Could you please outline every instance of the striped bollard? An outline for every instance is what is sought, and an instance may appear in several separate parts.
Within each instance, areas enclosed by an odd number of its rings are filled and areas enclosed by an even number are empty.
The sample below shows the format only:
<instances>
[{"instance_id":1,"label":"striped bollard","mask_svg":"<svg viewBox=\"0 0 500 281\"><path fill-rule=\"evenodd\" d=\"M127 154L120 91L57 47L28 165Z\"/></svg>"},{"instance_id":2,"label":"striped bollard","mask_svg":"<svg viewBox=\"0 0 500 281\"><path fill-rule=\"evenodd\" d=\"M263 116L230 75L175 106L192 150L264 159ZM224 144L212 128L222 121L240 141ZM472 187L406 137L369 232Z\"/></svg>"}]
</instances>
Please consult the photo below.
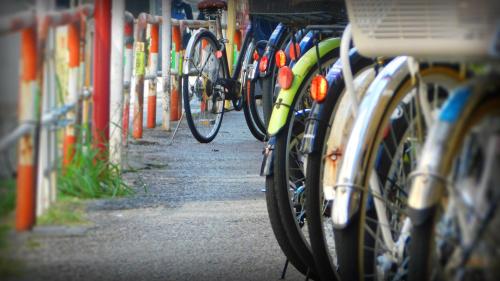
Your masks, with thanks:
<instances>
[{"instance_id":1,"label":"striped bollard","mask_svg":"<svg viewBox=\"0 0 500 281\"><path fill-rule=\"evenodd\" d=\"M124 87L123 116L123 131L122 129L123 137L123 145L126 147L128 144L129 124L130 108L130 101L131 85L133 65L133 44L134 40L133 35L133 21L129 22L126 22L124 29L125 42L124 59L124 84L128 86Z\"/></svg>"},{"instance_id":2,"label":"striped bollard","mask_svg":"<svg viewBox=\"0 0 500 281\"><path fill-rule=\"evenodd\" d=\"M35 223L36 219L36 168L34 165L36 157L35 140L33 134L29 134L22 137L19 142L18 151L17 184L16 209L16 220L15 227L17 231L26 231L31 229ZM35 28L26 28L21 33L21 75L19 105L19 123L34 122L37 116L39 97L39 89L37 79L37 38Z\"/></svg>"},{"instance_id":3,"label":"striped bollard","mask_svg":"<svg viewBox=\"0 0 500 281\"><path fill-rule=\"evenodd\" d=\"M151 42L150 49L148 66L149 74L156 77L158 70L158 55L159 43L158 39L159 33L159 24L153 24L150 31L151 35ZM148 99L147 122L147 128L155 128L156 122L156 101L157 79L149 80Z\"/></svg>"},{"instance_id":4,"label":"striped bollard","mask_svg":"<svg viewBox=\"0 0 500 281\"><path fill-rule=\"evenodd\" d=\"M172 37L171 60L171 68L173 73L175 73L171 75L171 87L170 110L170 121L177 121L180 119L179 108L179 101L181 98L179 94L179 88L178 77L180 77L180 54L182 47L182 38L180 28L179 26L172 26Z\"/></svg>"},{"instance_id":5,"label":"striped bollard","mask_svg":"<svg viewBox=\"0 0 500 281\"><path fill-rule=\"evenodd\" d=\"M80 32L78 23L72 23L68 25L68 38L69 60L68 90L68 104L75 104L75 108L67 113L67 118L73 121L76 121L77 117L76 112L78 112L79 80L80 60ZM75 153L76 137L76 133L75 122L67 126L65 130L65 134L63 144L63 167L67 166L71 163Z\"/></svg>"}]
</instances>

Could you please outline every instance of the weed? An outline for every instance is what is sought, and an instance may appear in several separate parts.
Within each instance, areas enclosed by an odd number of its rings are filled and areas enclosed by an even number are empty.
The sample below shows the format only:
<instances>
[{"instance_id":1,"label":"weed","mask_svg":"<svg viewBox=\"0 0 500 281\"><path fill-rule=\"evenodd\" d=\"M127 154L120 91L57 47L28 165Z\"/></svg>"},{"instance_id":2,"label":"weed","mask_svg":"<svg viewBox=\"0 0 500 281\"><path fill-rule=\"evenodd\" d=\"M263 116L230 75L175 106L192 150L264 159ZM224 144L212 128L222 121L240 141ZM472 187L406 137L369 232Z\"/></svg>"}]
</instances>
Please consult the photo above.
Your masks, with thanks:
<instances>
[{"instance_id":1,"label":"weed","mask_svg":"<svg viewBox=\"0 0 500 281\"><path fill-rule=\"evenodd\" d=\"M80 200L74 198L70 198L62 197L57 202L53 203L47 211L41 216L37 220L37 225L79 225L88 223L85 217L85 204Z\"/></svg>"},{"instance_id":2,"label":"weed","mask_svg":"<svg viewBox=\"0 0 500 281\"><path fill-rule=\"evenodd\" d=\"M62 195L79 198L101 198L123 196L128 195L132 193L132 189L122 180L118 166L106 161L97 160L98 149L94 148L90 145L77 144L72 161L69 165L63 168L58 177L58 189Z\"/></svg>"},{"instance_id":3,"label":"weed","mask_svg":"<svg viewBox=\"0 0 500 281\"><path fill-rule=\"evenodd\" d=\"M13 179L0 179L0 218L2 218L9 214L13 209L14 211L16 200L16 181Z\"/></svg>"}]
</instances>

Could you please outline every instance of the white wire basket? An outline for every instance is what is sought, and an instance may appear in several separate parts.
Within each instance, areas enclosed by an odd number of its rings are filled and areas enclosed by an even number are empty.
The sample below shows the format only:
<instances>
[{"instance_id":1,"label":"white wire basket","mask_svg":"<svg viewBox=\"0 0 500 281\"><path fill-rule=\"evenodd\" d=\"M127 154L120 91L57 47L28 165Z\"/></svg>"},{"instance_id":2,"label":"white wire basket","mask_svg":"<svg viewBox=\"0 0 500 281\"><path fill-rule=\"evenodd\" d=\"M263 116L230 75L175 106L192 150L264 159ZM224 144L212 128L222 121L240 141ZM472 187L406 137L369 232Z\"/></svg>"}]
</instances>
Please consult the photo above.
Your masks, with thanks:
<instances>
[{"instance_id":1,"label":"white wire basket","mask_svg":"<svg viewBox=\"0 0 500 281\"><path fill-rule=\"evenodd\" d=\"M364 56L387 56L408 55L421 58L429 58L459 60L478 59L488 57L499 58L500 48L500 0L346 0L349 19L352 25L353 43Z\"/></svg>"}]
</instances>

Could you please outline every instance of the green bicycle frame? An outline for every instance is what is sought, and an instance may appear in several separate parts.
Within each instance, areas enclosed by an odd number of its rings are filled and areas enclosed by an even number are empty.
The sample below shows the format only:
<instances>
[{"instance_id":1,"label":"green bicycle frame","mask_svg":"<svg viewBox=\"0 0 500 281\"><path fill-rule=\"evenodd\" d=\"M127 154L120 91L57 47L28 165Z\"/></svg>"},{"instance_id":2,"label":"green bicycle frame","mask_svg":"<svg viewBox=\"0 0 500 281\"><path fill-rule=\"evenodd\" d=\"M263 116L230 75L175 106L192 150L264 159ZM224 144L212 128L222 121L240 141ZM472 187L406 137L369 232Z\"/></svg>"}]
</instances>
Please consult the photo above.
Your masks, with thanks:
<instances>
[{"instance_id":1,"label":"green bicycle frame","mask_svg":"<svg viewBox=\"0 0 500 281\"><path fill-rule=\"evenodd\" d=\"M281 89L278 96L277 101L273 108L268 128L268 134L271 136L278 134L285 124L291 106L301 84L313 66L317 64L318 60L315 46L304 54L292 68L293 80L291 87L288 89ZM319 43L318 47L320 58L323 58L327 53L340 46L340 38L330 38Z\"/></svg>"}]
</instances>

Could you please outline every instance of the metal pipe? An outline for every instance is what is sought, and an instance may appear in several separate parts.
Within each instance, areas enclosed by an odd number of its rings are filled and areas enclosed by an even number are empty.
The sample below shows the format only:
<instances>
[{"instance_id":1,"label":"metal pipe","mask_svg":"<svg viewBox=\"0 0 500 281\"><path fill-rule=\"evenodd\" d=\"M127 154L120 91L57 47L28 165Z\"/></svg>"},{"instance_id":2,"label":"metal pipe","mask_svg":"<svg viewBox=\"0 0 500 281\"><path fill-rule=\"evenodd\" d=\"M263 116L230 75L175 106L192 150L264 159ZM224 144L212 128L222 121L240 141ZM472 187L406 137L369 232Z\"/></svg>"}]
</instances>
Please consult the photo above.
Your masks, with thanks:
<instances>
[{"instance_id":1,"label":"metal pipe","mask_svg":"<svg viewBox=\"0 0 500 281\"><path fill-rule=\"evenodd\" d=\"M122 144L123 102L123 59L124 37L125 5L124 0L113 0L112 5L112 17L111 28L112 32L111 39L112 44L111 53L110 96L110 110L111 114L110 119L110 162L121 167Z\"/></svg>"},{"instance_id":2,"label":"metal pipe","mask_svg":"<svg viewBox=\"0 0 500 281\"><path fill-rule=\"evenodd\" d=\"M22 123L15 129L11 133L0 139L0 152L9 149L13 148L12 147L19 139L28 134L33 130L34 126L34 124L30 123Z\"/></svg>"}]
</instances>

